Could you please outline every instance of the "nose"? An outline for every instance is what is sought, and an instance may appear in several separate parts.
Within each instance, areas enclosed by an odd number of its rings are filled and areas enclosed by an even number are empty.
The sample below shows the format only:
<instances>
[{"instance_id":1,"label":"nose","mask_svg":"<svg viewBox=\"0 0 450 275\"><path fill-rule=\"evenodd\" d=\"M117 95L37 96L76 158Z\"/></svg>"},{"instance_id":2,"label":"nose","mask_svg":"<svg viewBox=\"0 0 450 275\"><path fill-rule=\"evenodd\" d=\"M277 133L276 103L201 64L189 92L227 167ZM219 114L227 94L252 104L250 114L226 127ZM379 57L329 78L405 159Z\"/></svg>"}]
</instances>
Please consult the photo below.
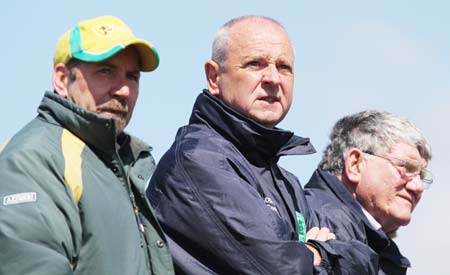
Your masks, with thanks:
<instances>
[{"instance_id":1,"label":"nose","mask_svg":"<svg viewBox=\"0 0 450 275\"><path fill-rule=\"evenodd\" d=\"M405 188L415 193L422 193L424 190L424 184L419 175L416 175L410 179L407 183Z\"/></svg>"},{"instance_id":2,"label":"nose","mask_svg":"<svg viewBox=\"0 0 450 275\"><path fill-rule=\"evenodd\" d=\"M119 97L125 99L129 97L130 95L131 90L126 80L127 79L119 79L116 81L116 85L115 85L112 90L113 96Z\"/></svg>"},{"instance_id":3,"label":"nose","mask_svg":"<svg viewBox=\"0 0 450 275\"><path fill-rule=\"evenodd\" d=\"M279 85L281 80L280 79L280 74L275 64L270 64L264 69L262 79L263 83L269 83L273 85Z\"/></svg>"},{"instance_id":4,"label":"nose","mask_svg":"<svg viewBox=\"0 0 450 275\"><path fill-rule=\"evenodd\" d=\"M123 85L117 90L116 95L124 98L128 98L130 94L130 89L127 85Z\"/></svg>"}]
</instances>

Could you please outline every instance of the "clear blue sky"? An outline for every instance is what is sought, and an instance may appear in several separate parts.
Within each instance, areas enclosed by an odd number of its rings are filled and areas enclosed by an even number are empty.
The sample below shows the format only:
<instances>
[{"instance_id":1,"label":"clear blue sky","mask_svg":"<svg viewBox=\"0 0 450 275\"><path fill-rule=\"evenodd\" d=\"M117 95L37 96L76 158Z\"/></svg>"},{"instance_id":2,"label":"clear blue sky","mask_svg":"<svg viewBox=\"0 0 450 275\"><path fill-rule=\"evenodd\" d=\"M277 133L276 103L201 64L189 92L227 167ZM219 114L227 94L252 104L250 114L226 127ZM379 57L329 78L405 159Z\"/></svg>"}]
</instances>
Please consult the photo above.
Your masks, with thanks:
<instances>
[{"instance_id":1,"label":"clear blue sky","mask_svg":"<svg viewBox=\"0 0 450 275\"><path fill-rule=\"evenodd\" d=\"M150 40L159 50L161 62L157 71L142 75L140 98L128 131L142 138L154 147L154 156L158 160L171 143L178 127L187 122L194 100L205 84L203 65L210 55L210 46L213 34L218 27L233 17L251 14L270 16L280 21L290 33L296 52L296 73L294 102L289 115L279 126L311 139L319 153L306 157L291 157L282 160L282 165L293 172L305 183L317 165L332 125L341 116L365 109L383 109L409 118L421 128L433 147L434 158L429 166L435 176L435 186L425 192L409 226L401 228L397 239L403 254L409 257L414 266L408 274L444 274L448 270L447 251L450 246L450 237L447 230L450 226L448 215L450 188L449 180L450 115L450 1L417 1L398 0L362 1L307 1L303 0L279 1L252 0L205 1L132 1L39 1L6 1L0 10L0 21L2 36L0 47L2 99L0 143L6 140L36 115L36 109L45 90L51 90L52 60L54 47L60 35L80 20L107 14L115 15L123 19L133 30L136 35Z\"/></svg>"}]
</instances>

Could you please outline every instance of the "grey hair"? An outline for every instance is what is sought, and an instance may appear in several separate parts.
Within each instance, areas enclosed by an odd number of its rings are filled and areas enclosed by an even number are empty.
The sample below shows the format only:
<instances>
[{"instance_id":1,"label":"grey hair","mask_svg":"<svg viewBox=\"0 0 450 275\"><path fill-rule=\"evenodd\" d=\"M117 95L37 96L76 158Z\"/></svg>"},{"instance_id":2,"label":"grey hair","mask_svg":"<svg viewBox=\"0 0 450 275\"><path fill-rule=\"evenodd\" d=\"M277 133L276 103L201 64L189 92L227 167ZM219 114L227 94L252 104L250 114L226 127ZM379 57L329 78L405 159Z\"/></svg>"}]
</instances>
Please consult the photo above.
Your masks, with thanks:
<instances>
[{"instance_id":1,"label":"grey hair","mask_svg":"<svg viewBox=\"0 0 450 275\"><path fill-rule=\"evenodd\" d=\"M265 20L273 23L277 25L281 28L287 33L287 32L283 25L274 19L270 18L271 17L252 15L244 16L235 18L230 20L220 27L218 31L214 35L212 47L212 55L211 59L217 63L221 69L223 68L227 59L227 55L228 47L230 32L233 26L241 22L248 20Z\"/></svg>"},{"instance_id":2,"label":"grey hair","mask_svg":"<svg viewBox=\"0 0 450 275\"><path fill-rule=\"evenodd\" d=\"M413 123L406 119L388 112L369 110L346 116L336 122L329 137L331 142L325 149L319 167L333 174L338 175L343 172L346 156L349 151L354 148L374 153L387 153L396 143L406 143L416 147L418 149L420 156L428 162L432 157L430 145L417 127Z\"/></svg>"}]
</instances>

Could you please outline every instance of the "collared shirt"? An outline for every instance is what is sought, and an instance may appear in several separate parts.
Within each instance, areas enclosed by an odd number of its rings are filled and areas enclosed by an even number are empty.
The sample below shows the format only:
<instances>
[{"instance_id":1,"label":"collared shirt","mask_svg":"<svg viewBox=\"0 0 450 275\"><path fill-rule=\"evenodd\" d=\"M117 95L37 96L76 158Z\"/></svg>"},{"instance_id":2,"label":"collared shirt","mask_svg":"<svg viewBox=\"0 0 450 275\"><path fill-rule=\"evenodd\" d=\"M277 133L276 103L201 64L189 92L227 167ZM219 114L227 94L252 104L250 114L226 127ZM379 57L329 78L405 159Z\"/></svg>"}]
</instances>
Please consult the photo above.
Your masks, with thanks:
<instances>
[{"instance_id":1,"label":"collared shirt","mask_svg":"<svg viewBox=\"0 0 450 275\"><path fill-rule=\"evenodd\" d=\"M372 226L374 230L378 230L382 228L382 226L367 210L358 202L364 214L369 221L371 226Z\"/></svg>"}]
</instances>

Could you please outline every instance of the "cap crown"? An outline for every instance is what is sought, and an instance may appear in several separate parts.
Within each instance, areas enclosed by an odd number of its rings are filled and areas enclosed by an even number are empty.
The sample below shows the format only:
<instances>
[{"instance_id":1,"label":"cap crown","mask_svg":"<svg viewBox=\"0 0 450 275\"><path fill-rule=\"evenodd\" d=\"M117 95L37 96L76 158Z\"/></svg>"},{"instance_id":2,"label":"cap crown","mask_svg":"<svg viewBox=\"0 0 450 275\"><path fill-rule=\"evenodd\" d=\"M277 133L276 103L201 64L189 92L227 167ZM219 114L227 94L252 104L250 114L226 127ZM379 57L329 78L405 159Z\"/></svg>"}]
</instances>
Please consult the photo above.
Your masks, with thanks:
<instances>
[{"instance_id":1,"label":"cap crown","mask_svg":"<svg viewBox=\"0 0 450 275\"><path fill-rule=\"evenodd\" d=\"M87 20L81 22L72 29L68 30L60 39L57 44L54 56L54 67L59 63L66 64L72 57L87 62L98 62L109 58L120 51L131 45L135 46L139 54L141 67L141 71L152 71L159 65L159 57L157 52L150 42L145 40L136 38L129 27L122 21L118 18L113 16L104 16Z\"/></svg>"}]
</instances>

